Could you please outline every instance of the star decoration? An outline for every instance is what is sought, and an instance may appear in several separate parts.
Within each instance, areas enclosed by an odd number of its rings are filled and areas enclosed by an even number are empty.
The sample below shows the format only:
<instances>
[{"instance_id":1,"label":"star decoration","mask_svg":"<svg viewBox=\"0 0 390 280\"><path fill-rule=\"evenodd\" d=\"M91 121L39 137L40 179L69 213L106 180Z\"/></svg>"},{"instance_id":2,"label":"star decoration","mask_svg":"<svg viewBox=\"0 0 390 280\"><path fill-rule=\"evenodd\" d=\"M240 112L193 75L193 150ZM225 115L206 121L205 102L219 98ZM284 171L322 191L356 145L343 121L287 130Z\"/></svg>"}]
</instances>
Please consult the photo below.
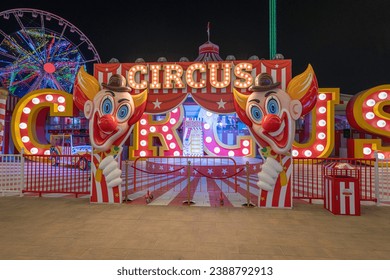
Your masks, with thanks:
<instances>
[{"instance_id":1,"label":"star decoration","mask_svg":"<svg viewBox=\"0 0 390 280\"><path fill-rule=\"evenodd\" d=\"M173 165L172 167L171 165L169 168L169 171L173 171L174 169Z\"/></svg>"},{"instance_id":2,"label":"star decoration","mask_svg":"<svg viewBox=\"0 0 390 280\"><path fill-rule=\"evenodd\" d=\"M159 170L163 170L163 166L159 166Z\"/></svg>"},{"instance_id":3,"label":"star decoration","mask_svg":"<svg viewBox=\"0 0 390 280\"><path fill-rule=\"evenodd\" d=\"M208 172L207 172L210 176L213 172L213 169L208 169Z\"/></svg>"},{"instance_id":4,"label":"star decoration","mask_svg":"<svg viewBox=\"0 0 390 280\"><path fill-rule=\"evenodd\" d=\"M225 108L225 104L228 102L224 102L222 99L221 97L221 100L219 102L215 102L218 104L218 109L223 108Z\"/></svg>"},{"instance_id":5,"label":"star decoration","mask_svg":"<svg viewBox=\"0 0 390 280\"><path fill-rule=\"evenodd\" d=\"M197 170L193 170L194 175L195 174L198 174L198 171Z\"/></svg>"},{"instance_id":6,"label":"star decoration","mask_svg":"<svg viewBox=\"0 0 390 280\"><path fill-rule=\"evenodd\" d=\"M181 169L180 172L182 174L185 172L184 169Z\"/></svg>"},{"instance_id":7,"label":"star decoration","mask_svg":"<svg viewBox=\"0 0 390 280\"><path fill-rule=\"evenodd\" d=\"M224 169L223 167L222 172L224 175L227 173L227 169L225 168Z\"/></svg>"},{"instance_id":8,"label":"star decoration","mask_svg":"<svg viewBox=\"0 0 390 280\"><path fill-rule=\"evenodd\" d=\"M158 99L158 97L155 102L151 102L154 104L154 109L159 108L161 107L159 106L163 103L161 102L159 102Z\"/></svg>"}]
</instances>

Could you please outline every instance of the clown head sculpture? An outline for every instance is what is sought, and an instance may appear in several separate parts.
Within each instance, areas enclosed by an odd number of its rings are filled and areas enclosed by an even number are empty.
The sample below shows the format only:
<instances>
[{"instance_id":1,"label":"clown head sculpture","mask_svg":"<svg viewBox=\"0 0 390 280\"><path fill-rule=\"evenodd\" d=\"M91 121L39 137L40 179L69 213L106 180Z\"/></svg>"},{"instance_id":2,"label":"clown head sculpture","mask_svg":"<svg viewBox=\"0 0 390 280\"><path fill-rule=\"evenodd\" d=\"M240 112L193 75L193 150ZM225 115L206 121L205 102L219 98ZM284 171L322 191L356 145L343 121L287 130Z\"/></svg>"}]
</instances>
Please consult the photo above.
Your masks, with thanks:
<instances>
[{"instance_id":1,"label":"clown head sculpture","mask_svg":"<svg viewBox=\"0 0 390 280\"><path fill-rule=\"evenodd\" d=\"M130 93L132 89L126 85L126 80L123 76L116 74L109 79L109 84L102 83L102 90L97 93L93 100L88 100L84 105L84 113L86 118L90 120L89 125L90 131L92 132L91 143L95 150L100 152L109 150L112 147L121 147L124 142L128 137L131 131L133 121L129 121L134 114L135 110L135 106L133 98Z\"/></svg>"},{"instance_id":2,"label":"clown head sculpture","mask_svg":"<svg viewBox=\"0 0 390 280\"><path fill-rule=\"evenodd\" d=\"M302 103L298 100L292 100L290 96L284 91L278 88L279 82L274 83L272 78L268 73L263 73L256 77L255 84L249 89L254 92L249 96L246 105L246 113L252 124L253 135L259 145L263 147L269 146L276 154L286 154L290 151L294 137L295 125L295 121L301 116L302 110Z\"/></svg>"},{"instance_id":3,"label":"clown head sculpture","mask_svg":"<svg viewBox=\"0 0 390 280\"><path fill-rule=\"evenodd\" d=\"M261 189L269 191L273 190L276 184L284 185L288 184L286 161L285 157L290 157L290 153L295 134L295 122L298 118L307 113L315 106L318 86L314 72L310 64L306 71L300 75L293 78L289 83L286 91L279 88L280 83L273 80L272 76L267 73L261 73L256 77L254 85L248 89L252 92L249 96L234 90L234 100L237 113L240 118L249 128L252 135L260 147L260 153L265 161L259 174L259 180L258 185Z\"/></svg>"},{"instance_id":4,"label":"clown head sculpture","mask_svg":"<svg viewBox=\"0 0 390 280\"><path fill-rule=\"evenodd\" d=\"M121 154L122 146L129 136L134 124L139 120L143 113L146 105L147 94L147 90L137 95L131 95L131 88L127 86L126 78L121 75L115 74L111 76L108 83L102 83L101 89L97 80L92 76L88 74L81 68L77 76L74 91L74 100L76 105L79 109L84 111L85 116L89 121L89 129L90 139L93 149L93 158L92 171L95 182L92 182L91 197L91 202L120 202L122 193L119 188L122 182L121 173L116 158ZM113 193L112 188L116 188Z\"/></svg>"}]
</instances>

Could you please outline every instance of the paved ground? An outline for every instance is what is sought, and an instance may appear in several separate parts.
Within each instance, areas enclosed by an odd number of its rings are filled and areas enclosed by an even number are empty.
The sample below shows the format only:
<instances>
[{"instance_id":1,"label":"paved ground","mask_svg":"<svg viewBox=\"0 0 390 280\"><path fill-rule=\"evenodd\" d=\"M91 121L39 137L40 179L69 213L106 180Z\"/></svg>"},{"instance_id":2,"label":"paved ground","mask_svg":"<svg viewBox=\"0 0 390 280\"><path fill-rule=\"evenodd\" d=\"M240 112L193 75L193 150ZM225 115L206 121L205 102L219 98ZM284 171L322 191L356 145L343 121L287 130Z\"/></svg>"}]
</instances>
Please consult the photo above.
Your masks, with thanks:
<instances>
[{"instance_id":1,"label":"paved ground","mask_svg":"<svg viewBox=\"0 0 390 280\"><path fill-rule=\"evenodd\" d=\"M390 259L390 207L362 206L362 216L334 216L319 205L295 203L293 210L248 208L204 207L184 206L102 205L90 204L86 198L61 198L15 197L0 197L0 259L120 259L158 259L280 259L353 259Z\"/></svg>"}]
</instances>

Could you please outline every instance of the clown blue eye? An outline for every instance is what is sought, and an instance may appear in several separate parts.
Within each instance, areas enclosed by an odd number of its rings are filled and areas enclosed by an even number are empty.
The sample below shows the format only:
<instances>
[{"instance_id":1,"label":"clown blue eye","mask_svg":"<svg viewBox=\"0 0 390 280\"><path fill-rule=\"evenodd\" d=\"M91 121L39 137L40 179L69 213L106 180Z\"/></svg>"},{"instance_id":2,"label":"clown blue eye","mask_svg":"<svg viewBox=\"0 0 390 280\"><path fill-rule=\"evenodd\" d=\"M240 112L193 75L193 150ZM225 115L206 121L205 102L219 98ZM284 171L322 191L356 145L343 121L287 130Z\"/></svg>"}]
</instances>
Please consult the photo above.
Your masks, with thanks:
<instances>
[{"instance_id":1,"label":"clown blue eye","mask_svg":"<svg viewBox=\"0 0 390 280\"><path fill-rule=\"evenodd\" d=\"M117 118L121 121L122 121L129 115L129 111L130 111L128 106L127 105L123 105L120 107L119 108L117 112Z\"/></svg>"},{"instance_id":2,"label":"clown blue eye","mask_svg":"<svg viewBox=\"0 0 390 280\"><path fill-rule=\"evenodd\" d=\"M266 107L268 113L271 114L279 114L279 105L278 101L274 98L272 98L268 100Z\"/></svg>"},{"instance_id":3,"label":"clown blue eye","mask_svg":"<svg viewBox=\"0 0 390 280\"><path fill-rule=\"evenodd\" d=\"M103 100L102 105L102 113L105 114L109 114L111 113L113 109L113 105L111 99L107 98Z\"/></svg>"},{"instance_id":4,"label":"clown blue eye","mask_svg":"<svg viewBox=\"0 0 390 280\"><path fill-rule=\"evenodd\" d=\"M263 117L263 114L260 108L256 106L252 106L250 109L250 113L252 117L252 119L256 122L260 122Z\"/></svg>"}]
</instances>

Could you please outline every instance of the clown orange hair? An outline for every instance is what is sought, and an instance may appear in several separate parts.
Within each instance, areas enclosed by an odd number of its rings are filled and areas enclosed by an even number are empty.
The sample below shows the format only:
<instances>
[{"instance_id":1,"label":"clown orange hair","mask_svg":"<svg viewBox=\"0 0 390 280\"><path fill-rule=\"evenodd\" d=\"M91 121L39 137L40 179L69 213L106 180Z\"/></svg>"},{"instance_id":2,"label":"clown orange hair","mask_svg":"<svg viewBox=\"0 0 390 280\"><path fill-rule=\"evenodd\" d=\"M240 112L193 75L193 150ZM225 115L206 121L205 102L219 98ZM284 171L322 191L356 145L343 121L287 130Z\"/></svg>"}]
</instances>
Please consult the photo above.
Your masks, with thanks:
<instances>
[{"instance_id":1,"label":"clown orange hair","mask_svg":"<svg viewBox=\"0 0 390 280\"><path fill-rule=\"evenodd\" d=\"M234 101L234 105L236 112L239 117L247 126L252 127L252 121L250 120L246 114L246 105L249 95L246 95L239 92L235 89L233 87L233 93L234 97L233 99Z\"/></svg>"},{"instance_id":2,"label":"clown orange hair","mask_svg":"<svg viewBox=\"0 0 390 280\"><path fill-rule=\"evenodd\" d=\"M305 115L312 110L315 105L318 92L318 85L315 73L310 63L307 68L304 72L299 75L295 76L289 83L287 87L287 92L291 97L293 99L297 99L301 101L302 107L302 114L300 115Z\"/></svg>"},{"instance_id":3,"label":"clown orange hair","mask_svg":"<svg viewBox=\"0 0 390 280\"><path fill-rule=\"evenodd\" d=\"M300 100L302 107L302 115L304 115L311 111L315 105L318 91L318 85L316 77L313 69L311 65L309 64L306 70L302 73L294 77L289 83L286 91L292 99ZM250 126L253 124L246 115L246 105L249 94L243 94L234 89L233 88L234 103L236 111L240 118L246 125Z\"/></svg>"},{"instance_id":4,"label":"clown orange hair","mask_svg":"<svg viewBox=\"0 0 390 280\"><path fill-rule=\"evenodd\" d=\"M92 100L95 96L101 89L98 81L96 78L89 74L81 67L76 77L73 93L73 97L75 104L79 110L84 111L84 105L87 100ZM147 95L148 91L146 90L141 93L137 95L132 95L132 96L136 110L139 107L145 107L146 105Z\"/></svg>"},{"instance_id":5,"label":"clown orange hair","mask_svg":"<svg viewBox=\"0 0 390 280\"><path fill-rule=\"evenodd\" d=\"M87 100L92 100L99 91L100 90L100 86L98 80L94 77L86 72L83 67L81 67L78 72L75 81L73 92L73 97L75 104L79 110L83 111L84 109L84 105Z\"/></svg>"}]
</instances>

